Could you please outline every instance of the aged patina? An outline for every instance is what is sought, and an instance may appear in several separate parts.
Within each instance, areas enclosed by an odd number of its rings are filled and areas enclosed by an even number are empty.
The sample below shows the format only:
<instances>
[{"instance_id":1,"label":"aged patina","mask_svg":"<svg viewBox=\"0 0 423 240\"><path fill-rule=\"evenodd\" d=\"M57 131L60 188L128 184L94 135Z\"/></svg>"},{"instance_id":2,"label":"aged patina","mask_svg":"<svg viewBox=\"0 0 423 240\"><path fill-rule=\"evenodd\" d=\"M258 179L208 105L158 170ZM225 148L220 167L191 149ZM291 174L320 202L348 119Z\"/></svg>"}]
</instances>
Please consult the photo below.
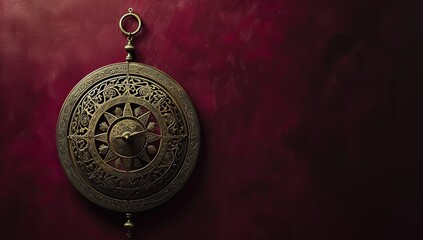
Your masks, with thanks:
<instances>
[{"instance_id":1,"label":"aged patina","mask_svg":"<svg viewBox=\"0 0 423 240\"><path fill-rule=\"evenodd\" d=\"M95 70L82 79L69 94L62 106L57 126L57 145L60 162L70 181L83 195L93 202L103 207L116 211L129 213L145 210L159 205L174 195L188 179L195 165L199 153L200 137L199 124L195 109L187 94L179 84L169 76L161 71L148 65L132 62L134 49L131 43L133 37L141 28L141 19L129 9L128 13L123 16L119 23L121 30L127 37L128 43L125 48L128 53L125 62L112 64ZM121 23L128 17L134 17L139 24L134 32L125 31Z\"/></svg>"}]
</instances>

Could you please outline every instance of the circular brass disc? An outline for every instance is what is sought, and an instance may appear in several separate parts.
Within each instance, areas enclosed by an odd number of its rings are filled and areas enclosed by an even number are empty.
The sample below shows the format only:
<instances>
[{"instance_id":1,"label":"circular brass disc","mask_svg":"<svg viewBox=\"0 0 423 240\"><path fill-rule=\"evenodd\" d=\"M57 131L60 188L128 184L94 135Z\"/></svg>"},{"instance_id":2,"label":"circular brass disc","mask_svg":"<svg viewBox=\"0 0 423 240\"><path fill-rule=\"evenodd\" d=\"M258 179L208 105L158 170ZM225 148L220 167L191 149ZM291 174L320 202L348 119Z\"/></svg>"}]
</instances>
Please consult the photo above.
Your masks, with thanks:
<instances>
[{"instance_id":1,"label":"circular brass disc","mask_svg":"<svg viewBox=\"0 0 423 240\"><path fill-rule=\"evenodd\" d=\"M200 135L198 118L192 103L183 88L166 74L150 66L137 63L117 63L100 68L89 74L78 83L65 100L60 113L57 128L57 145L59 158L62 166L71 182L83 195L96 204L109 209L122 212L135 212L149 209L162 203L174 195L188 179L195 165L199 153Z\"/></svg>"}]
</instances>

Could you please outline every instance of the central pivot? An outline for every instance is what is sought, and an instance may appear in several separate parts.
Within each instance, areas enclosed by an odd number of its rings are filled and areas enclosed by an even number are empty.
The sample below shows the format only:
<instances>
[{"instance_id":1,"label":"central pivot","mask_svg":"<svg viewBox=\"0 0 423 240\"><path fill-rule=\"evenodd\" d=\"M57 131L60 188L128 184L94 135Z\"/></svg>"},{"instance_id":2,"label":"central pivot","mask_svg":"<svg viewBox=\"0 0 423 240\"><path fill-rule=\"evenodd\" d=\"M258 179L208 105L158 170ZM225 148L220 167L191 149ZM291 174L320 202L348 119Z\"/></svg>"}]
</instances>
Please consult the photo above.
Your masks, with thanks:
<instances>
[{"instance_id":1,"label":"central pivot","mask_svg":"<svg viewBox=\"0 0 423 240\"><path fill-rule=\"evenodd\" d=\"M110 148L115 154L121 157L126 158L132 158L137 156L145 149L147 142L146 129L137 119L127 118L125 119L119 120L113 123L109 130L108 136L108 140Z\"/></svg>"},{"instance_id":2,"label":"central pivot","mask_svg":"<svg viewBox=\"0 0 423 240\"><path fill-rule=\"evenodd\" d=\"M129 141L130 138L132 133L128 131L126 133L125 131L122 135L123 138L127 141Z\"/></svg>"}]
</instances>

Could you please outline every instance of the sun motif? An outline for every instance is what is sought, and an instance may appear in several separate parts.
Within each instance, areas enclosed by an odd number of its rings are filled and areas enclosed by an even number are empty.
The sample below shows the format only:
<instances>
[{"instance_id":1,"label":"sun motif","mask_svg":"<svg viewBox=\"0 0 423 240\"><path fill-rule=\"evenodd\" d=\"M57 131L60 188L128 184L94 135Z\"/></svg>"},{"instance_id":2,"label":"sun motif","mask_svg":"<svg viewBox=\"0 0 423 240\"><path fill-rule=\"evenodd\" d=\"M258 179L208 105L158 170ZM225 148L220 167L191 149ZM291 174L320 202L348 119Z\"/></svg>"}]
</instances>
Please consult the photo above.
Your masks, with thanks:
<instances>
[{"instance_id":1,"label":"sun motif","mask_svg":"<svg viewBox=\"0 0 423 240\"><path fill-rule=\"evenodd\" d=\"M148 165L153 160L157 153L160 145L160 141L162 137L160 129L156 118L148 109L140 105L133 103L124 103L112 107L105 111L98 121L96 126L94 138L96 147L99 154L105 163L116 169L123 171L132 171L140 169Z\"/></svg>"}]
</instances>

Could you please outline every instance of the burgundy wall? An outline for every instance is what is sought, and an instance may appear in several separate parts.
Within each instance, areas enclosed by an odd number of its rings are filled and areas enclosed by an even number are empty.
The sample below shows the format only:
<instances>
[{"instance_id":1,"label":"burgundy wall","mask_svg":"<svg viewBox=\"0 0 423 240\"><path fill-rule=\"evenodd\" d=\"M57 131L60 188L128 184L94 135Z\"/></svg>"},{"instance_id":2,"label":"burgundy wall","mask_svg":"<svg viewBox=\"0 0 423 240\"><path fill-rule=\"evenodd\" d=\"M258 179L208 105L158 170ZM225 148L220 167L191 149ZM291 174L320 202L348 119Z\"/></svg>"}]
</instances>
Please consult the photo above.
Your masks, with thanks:
<instances>
[{"instance_id":1,"label":"burgundy wall","mask_svg":"<svg viewBox=\"0 0 423 240\"><path fill-rule=\"evenodd\" d=\"M192 177L183 190L167 203L155 209L136 215L136 239L206 239L215 240L244 239L303 239L423 239L422 174L422 143L423 11L421 1L398 1L338 0L334 1L182 0L134 0L132 5L144 22L144 32L136 43L139 61L160 68L174 77L188 92L197 108L202 128L202 147L200 159ZM131 1L44 0L30 1L2 0L0 4L0 148L1 152L0 171L0 239L123 239L123 216L98 207L81 196L71 185L63 173L56 153L55 138L56 121L62 103L73 86L84 76L100 66L125 60L123 47L126 43L117 26L118 19L127 11Z\"/></svg>"}]
</instances>

